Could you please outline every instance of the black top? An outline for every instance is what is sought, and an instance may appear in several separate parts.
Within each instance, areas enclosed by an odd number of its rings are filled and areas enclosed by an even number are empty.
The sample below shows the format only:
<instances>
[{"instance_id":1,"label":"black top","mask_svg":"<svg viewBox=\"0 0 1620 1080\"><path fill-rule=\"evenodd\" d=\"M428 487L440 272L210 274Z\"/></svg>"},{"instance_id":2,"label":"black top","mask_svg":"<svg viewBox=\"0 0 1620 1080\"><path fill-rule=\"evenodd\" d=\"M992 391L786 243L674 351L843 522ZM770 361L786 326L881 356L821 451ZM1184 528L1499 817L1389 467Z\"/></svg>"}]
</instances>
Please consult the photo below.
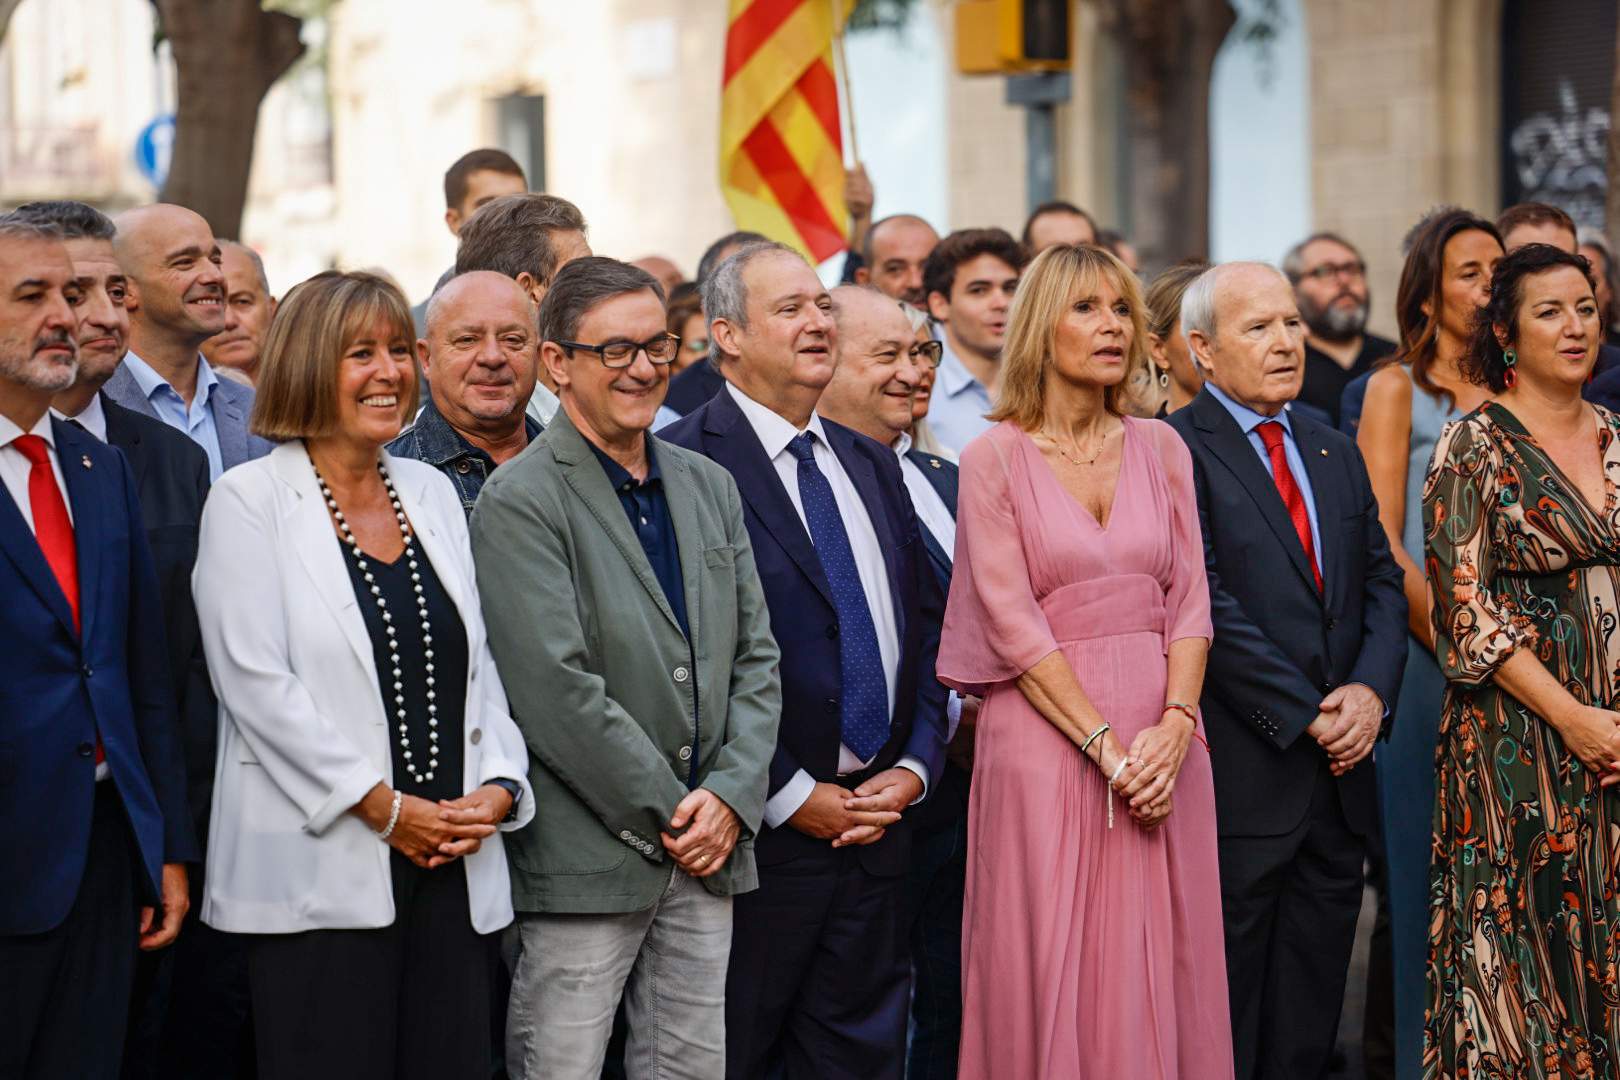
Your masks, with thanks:
<instances>
[{"instance_id":1,"label":"black top","mask_svg":"<svg viewBox=\"0 0 1620 1080\"><path fill-rule=\"evenodd\" d=\"M400 739L398 709L392 675L393 668L382 614L348 545L340 542L359 606L371 638L393 761L393 787L400 792L432 800L458 798L465 794L463 780L464 711L469 672L466 630L455 605L443 587L418 541L412 543L431 628L438 744L433 780L417 784L409 772ZM422 622L407 561L403 554L391 565L366 555L367 569L375 578L392 619L402 675L398 694L404 698L413 766L423 775L428 771L429 719Z\"/></svg>"},{"instance_id":2,"label":"black top","mask_svg":"<svg viewBox=\"0 0 1620 1080\"><path fill-rule=\"evenodd\" d=\"M1362 346L1351 367L1347 369L1340 366L1334 359L1307 342L1306 347L1304 382L1297 401L1318 409L1318 418L1334 427L1339 427L1341 398L1347 385L1357 377L1369 371L1377 360L1394 352L1397 347L1395 342L1367 333L1362 339Z\"/></svg>"},{"instance_id":3,"label":"black top","mask_svg":"<svg viewBox=\"0 0 1620 1080\"><path fill-rule=\"evenodd\" d=\"M678 545L663 486L657 457L653 450L653 441L647 438L648 471L644 480L637 482L630 473L595 445L587 441L601 465L624 510L668 602L684 634L690 637Z\"/></svg>"}]
</instances>

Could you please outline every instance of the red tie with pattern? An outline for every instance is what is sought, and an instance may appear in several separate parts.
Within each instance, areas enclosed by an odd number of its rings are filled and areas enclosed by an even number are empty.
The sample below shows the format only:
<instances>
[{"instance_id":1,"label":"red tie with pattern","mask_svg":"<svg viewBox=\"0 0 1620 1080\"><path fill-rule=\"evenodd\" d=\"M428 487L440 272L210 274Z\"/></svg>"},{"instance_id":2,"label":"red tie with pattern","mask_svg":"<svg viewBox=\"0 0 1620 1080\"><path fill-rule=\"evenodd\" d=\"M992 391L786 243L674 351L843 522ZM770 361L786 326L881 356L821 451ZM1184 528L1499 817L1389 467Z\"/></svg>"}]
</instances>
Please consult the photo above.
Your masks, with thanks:
<instances>
[{"instance_id":1,"label":"red tie with pattern","mask_svg":"<svg viewBox=\"0 0 1620 1080\"><path fill-rule=\"evenodd\" d=\"M11 443L31 464L28 491L37 542L65 597L72 614L76 632L80 628L79 588L76 561L76 546L73 527L50 461L49 449L44 439L38 435L23 434ZM104 760L104 752L98 736L95 757L98 764Z\"/></svg>"},{"instance_id":2,"label":"red tie with pattern","mask_svg":"<svg viewBox=\"0 0 1620 1080\"><path fill-rule=\"evenodd\" d=\"M1274 481L1302 546L1307 562L1311 568L1317 590L1321 593L1323 586L1322 577L1317 565L1308 511L1301 491L1288 465L1284 445L1285 432L1281 424L1275 421L1266 421L1257 427L1270 459Z\"/></svg>"}]
</instances>

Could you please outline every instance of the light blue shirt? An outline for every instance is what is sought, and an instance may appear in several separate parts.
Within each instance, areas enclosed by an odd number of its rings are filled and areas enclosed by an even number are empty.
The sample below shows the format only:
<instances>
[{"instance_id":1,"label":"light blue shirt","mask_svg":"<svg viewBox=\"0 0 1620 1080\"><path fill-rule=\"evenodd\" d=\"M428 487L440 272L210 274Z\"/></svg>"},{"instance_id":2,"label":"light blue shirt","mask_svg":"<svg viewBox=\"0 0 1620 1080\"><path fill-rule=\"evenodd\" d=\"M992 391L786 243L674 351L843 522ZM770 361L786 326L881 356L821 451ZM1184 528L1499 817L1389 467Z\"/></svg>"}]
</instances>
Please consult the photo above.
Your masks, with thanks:
<instances>
[{"instance_id":1,"label":"light blue shirt","mask_svg":"<svg viewBox=\"0 0 1620 1080\"><path fill-rule=\"evenodd\" d=\"M152 367L130 350L123 359L123 363L160 419L170 426L186 434L204 450L208 460L211 482L217 482L224 471L218 433L212 407L212 397L219 380L205 359L199 354L196 389L189 410L178 392Z\"/></svg>"},{"instance_id":2,"label":"light blue shirt","mask_svg":"<svg viewBox=\"0 0 1620 1080\"><path fill-rule=\"evenodd\" d=\"M942 336L944 351L937 372L927 419L930 430L944 446L959 455L968 443L994 425L984 417L992 407L991 398L987 388L969 372Z\"/></svg>"},{"instance_id":3,"label":"light blue shirt","mask_svg":"<svg viewBox=\"0 0 1620 1080\"><path fill-rule=\"evenodd\" d=\"M1257 429L1263 423L1274 420L1282 426L1285 436L1283 443L1287 465L1301 493L1307 510L1312 536L1313 551L1318 573L1323 573L1322 547L1317 510L1310 479L1292 432L1290 416L1286 408L1274 417L1266 417L1231 399L1212 383L1206 381L1205 386L1210 393L1228 412L1243 431L1262 463L1268 475L1275 481L1270 456Z\"/></svg>"}]
</instances>

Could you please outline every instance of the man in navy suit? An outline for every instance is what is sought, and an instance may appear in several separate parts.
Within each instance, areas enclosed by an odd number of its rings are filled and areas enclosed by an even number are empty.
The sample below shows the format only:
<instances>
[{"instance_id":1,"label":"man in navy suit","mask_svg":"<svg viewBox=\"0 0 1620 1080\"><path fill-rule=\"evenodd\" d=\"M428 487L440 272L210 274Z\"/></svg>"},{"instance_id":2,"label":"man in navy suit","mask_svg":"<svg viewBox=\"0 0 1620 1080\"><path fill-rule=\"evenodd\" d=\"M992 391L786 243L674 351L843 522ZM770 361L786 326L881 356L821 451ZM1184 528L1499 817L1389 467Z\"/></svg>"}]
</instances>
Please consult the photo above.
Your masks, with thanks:
<instances>
[{"instance_id":1,"label":"man in navy suit","mask_svg":"<svg viewBox=\"0 0 1620 1080\"><path fill-rule=\"evenodd\" d=\"M1215 629L1201 703L1213 753L1222 898L1237 1079L1272 1080L1320 1076L1333 1047L1363 888L1363 863L1376 839L1378 801L1371 749L1396 703L1404 661L1407 607L1362 459L1351 441L1325 424L1284 408L1299 393L1304 370L1304 326L1287 279L1264 263L1232 263L1210 269L1190 286L1182 304L1182 329L1207 381L1199 396L1168 419L1191 450Z\"/></svg>"},{"instance_id":2,"label":"man in navy suit","mask_svg":"<svg viewBox=\"0 0 1620 1080\"><path fill-rule=\"evenodd\" d=\"M202 342L226 329L225 290L221 249L205 219L184 207L159 204L128 211L119 217L114 252L127 277L126 305L130 314L129 352L104 389L112 401L170 425L191 437L208 456L211 482L234 465L268 454L273 444L247 430L254 391L228 379L220 379L200 353Z\"/></svg>"},{"instance_id":3,"label":"man in navy suit","mask_svg":"<svg viewBox=\"0 0 1620 1080\"><path fill-rule=\"evenodd\" d=\"M711 357L727 381L716 397L661 433L670 442L700 451L728 468L737 482L782 661L783 715L769 777L764 829L756 842L761 888L737 899L727 990L727 1076L752 1079L779 1069L789 1078L900 1077L904 1063L909 958L902 921L910 836L904 817L943 773L946 693L934 677L943 599L893 450L816 414L816 402L833 373L836 332L829 296L806 261L781 244L753 243L729 257L704 285L704 307L711 320Z\"/></svg>"},{"instance_id":4,"label":"man in navy suit","mask_svg":"<svg viewBox=\"0 0 1620 1080\"><path fill-rule=\"evenodd\" d=\"M939 341L917 343L908 318L895 300L871 286L842 286L831 291L836 327L837 368L816 406L819 414L893 448L920 524L929 562L942 591L948 594L954 552L958 473L956 464L911 447L912 402L927 369L937 365L943 350ZM948 757L933 793L911 816L912 850L906 912L914 980L906 1074L909 1080L950 1080L956 1076L961 1024L961 941L966 863L967 805L975 703L967 702L968 725L960 725L965 701L952 691L947 705Z\"/></svg>"},{"instance_id":5,"label":"man in navy suit","mask_svg":"<svg viewBox=\"0 0 1620 1080\"><path fill-rule=\"evenodd\" d=\"M136 950L172 943L188 907L186 863L199 858L189 815L156 586L131 472L121 453L47 413L53 395L74 382L77 360L75 304L81 296L67 251L54 227L0 218L0 527L0 766L0 820L12 826L0 853L0 1077L117 1077Z\"/></svg>"}]
</instances>

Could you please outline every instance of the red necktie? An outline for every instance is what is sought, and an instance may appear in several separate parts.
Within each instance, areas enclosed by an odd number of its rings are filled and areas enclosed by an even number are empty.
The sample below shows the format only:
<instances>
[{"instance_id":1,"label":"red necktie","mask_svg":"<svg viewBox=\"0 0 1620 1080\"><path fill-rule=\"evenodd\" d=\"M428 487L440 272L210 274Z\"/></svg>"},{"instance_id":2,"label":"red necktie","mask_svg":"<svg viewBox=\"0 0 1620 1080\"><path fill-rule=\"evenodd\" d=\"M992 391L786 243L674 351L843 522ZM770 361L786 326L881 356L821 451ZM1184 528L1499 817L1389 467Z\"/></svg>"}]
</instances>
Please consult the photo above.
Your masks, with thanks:
<instances>
[{"instance_id":1,"label":"red necktie","mask_svg":"<svg viewBox=\"0 0 1620 1080\"><path fill-rule=\"evenodd\" d=\"M1313 574L1316 587L1320 593L1323 587L1321 573L1317 566L1308 511L1303 496L1287 463L1284 445L1284 428L1277 421L1266 421L1257 428L1270 458L1274 482L1291 520Z\"/></svg>"}]
</instances>

